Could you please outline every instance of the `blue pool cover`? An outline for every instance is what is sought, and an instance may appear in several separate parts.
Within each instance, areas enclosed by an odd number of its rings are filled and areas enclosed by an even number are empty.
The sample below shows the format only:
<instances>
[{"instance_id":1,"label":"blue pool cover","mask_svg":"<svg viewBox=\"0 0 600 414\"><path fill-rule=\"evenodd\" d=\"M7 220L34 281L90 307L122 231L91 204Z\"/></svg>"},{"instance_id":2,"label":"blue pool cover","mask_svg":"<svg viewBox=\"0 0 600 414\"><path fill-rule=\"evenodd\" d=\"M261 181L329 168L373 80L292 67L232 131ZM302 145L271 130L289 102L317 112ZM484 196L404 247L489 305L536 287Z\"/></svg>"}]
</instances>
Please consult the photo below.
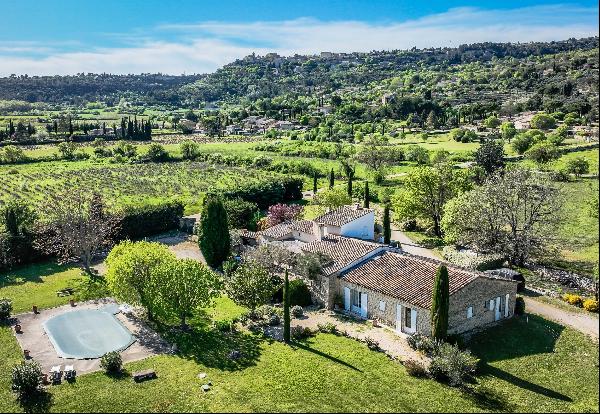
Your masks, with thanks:
<instances>
[{"instance_id":1,"label":"blue pool cover","mask_svg":"<svg viewBox=\"0 0 600 414\"><path fill-rule=\"evenodd\" d=\"M108 308L93 310L88 309L68 312L54 317L44 323L44 328L58 355L63 358L76 359L91 359L98 358L109 352L123 350L133 343L134 339L131 333L113 314L113 309Z\"/></svg>"}]
</instances>

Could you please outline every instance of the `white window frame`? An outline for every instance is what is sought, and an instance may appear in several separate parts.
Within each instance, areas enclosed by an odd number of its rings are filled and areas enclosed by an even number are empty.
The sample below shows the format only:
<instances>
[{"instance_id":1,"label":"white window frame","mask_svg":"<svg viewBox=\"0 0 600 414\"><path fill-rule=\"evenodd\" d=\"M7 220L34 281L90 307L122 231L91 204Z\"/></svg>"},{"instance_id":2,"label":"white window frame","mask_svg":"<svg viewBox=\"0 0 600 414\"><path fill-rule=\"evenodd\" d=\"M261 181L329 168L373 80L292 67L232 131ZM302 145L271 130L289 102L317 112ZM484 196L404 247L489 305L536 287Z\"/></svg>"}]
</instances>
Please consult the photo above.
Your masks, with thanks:
<instances>
[{"instance_id":1,"label":"white window frame","mask_svg":"<svg viewBox=\"0 0 600 414\"><path fill-rule=\"evenodd\" d=\"M379 305L379 309L381 312L385 312L386 306L386 302L382 300L380 300Z\"/></svg>"},{"instance_id":2,"label":"white window frame","mask_svg":"<svg viewBox=\"0 0 600 414\"><path fill-rule=\"evenodd\" d=\"M473 306L469 306L468 308L467 306L467 319L471 319L473 316Z\"/></svg>"}]
</instances>

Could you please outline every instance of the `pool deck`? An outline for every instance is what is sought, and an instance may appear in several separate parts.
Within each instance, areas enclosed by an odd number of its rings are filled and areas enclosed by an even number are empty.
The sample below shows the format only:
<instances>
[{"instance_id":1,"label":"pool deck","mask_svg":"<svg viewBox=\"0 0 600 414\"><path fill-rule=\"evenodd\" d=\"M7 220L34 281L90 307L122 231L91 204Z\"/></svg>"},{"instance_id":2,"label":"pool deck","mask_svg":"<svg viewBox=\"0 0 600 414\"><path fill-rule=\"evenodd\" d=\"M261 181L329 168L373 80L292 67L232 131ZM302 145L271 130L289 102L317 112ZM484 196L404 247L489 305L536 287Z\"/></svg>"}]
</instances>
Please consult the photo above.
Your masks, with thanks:
<instances>
[{"instance_id":1,"label":"pool deck","mask_svg":"<svg viewBox=\"0 0 600 414\"><path fill-rule=\"evenodd\" d=\"M22 326L22 333L18 334L13 331L22 350L28 349L30 353L30 359L37 361L42 367L43 371L47 374L52 366L61 365L62 370L67 365L73 365L78 375L100 370L100 359L89 359L85 360L75 359L67 359L59 357L44 329L44 322L55 316L68 312L85 309L99 309L116 302L111 298L75 304L75 308L68 305L42 310L37 314L30 312L14 316L13 326L18 323ZM140 320L132 316L119 313L115 317L133 334L135 341L128 348L120 352L124 362L131 362L147 358L156 355L168 353L171 349L168 343L162 340L158 334L149 328Z\"/></svg>"}]
</instances>

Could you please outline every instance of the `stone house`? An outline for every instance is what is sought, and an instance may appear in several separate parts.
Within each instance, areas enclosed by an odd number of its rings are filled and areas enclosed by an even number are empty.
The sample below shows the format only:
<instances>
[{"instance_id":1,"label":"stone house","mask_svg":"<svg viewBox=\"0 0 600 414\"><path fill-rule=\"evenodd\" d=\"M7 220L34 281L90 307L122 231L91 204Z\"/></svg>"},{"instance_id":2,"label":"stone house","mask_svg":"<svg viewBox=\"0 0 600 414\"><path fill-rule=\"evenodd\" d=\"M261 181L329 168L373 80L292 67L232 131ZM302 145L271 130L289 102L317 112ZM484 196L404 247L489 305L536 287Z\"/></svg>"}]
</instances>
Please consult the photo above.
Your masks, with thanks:
<instances>
[{"instance_id":1,"label":"stone house","mask_svg":"<svg viewBox=\"0 0 600 414\"><path fill-rule=\"evenodd\" d=\"M336 307L361 318L377 320L403 334L421 333L430 335L430 312L435 274L440 265L444 264L448 267L450 289L449 334L459 334L513 317L517 291L517 282L506 278L462 268L443 261L408 254L397 248L373 241L374 211L356 206L344 206L324 214L312 221L305 220L283 223L252 235L260 243L277 241L286 243L297 252L320 254L328 259L323 267L323 276L315 280L306 280L315 302L330 309Z\"/></svg>"}]
</instances>

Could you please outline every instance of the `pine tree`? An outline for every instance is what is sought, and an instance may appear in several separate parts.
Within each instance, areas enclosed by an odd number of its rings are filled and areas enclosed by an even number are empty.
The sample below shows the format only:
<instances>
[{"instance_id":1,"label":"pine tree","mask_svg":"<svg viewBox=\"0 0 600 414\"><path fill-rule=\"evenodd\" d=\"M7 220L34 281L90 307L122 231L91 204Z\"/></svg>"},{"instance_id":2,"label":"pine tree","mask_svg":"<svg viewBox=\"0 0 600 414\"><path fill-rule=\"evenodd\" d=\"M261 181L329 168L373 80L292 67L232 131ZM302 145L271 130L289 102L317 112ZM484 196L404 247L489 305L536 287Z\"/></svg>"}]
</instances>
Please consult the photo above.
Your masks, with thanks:
<instances>
[{"instance_id":1,"label":"pine tree","mask_svg":"<svg viewBox=\"0 0 600 414\"><path fill-rule=\"evenodd\" d=\"M370 204L369 184L367 180L365 183L364 196L364 208L369 208Z\"/></svg>"},{"instance_id":2,"label":"pine tree","mask_svg":"<svg viewBox=\"0 0 600 414\"><path fill-rule=\"evenodd\" d=\"M436 339L443 340L446 338L448 329L449 307L449 278L447 266L441 265L437 270L435 278L432 297L431 316L431 327L432 337Z\"/></svg>"},{"instance_id":3,"label":"pine tree","mask_svg":"<svg viewBox=\"0 0 600 414\"><path fill-rule=\"evenodd\" d=\"M333 189L335 182L335 176L333 168L332 168L329 175L329 188L332 189Z\"/></svg>"},{"instance_id":4,"label":"pine tree","mask_svg":"<svg viewBox=\"0 0 600 414\"><path fill-rule=\"evenodd\" d=\"M221 198L216 195L211 195L206 196L200 222L199 247L208 265L215 268L220 267L230 254L231 244L228 223L227 214Z\"/></svg>"},{"instance_id":5,"label":"pine tree","mask_svg":"<svg viewBox=\"0 0 600 414\"><path fill-rule=\"evenodd\" d=\"M290 342L291 331L290 326L291 322L290 313L290 297L289 282L288 271L286 268L285 273L283 291L283 303L284 321L283 334L285 344Z\"/></svg>"},{"instance_id":6,"label":"pine tree","mask_svg":"<svg viewBox=\"0 0 600 414\"><path fill-rule=\"evenodd\" d=\"M389 204L386 204L384 208L383 227L383 231L384 243L386 244L390 244L391 240L391 230L390 213L390 209Z\"/></svg>"}]
</instances>

